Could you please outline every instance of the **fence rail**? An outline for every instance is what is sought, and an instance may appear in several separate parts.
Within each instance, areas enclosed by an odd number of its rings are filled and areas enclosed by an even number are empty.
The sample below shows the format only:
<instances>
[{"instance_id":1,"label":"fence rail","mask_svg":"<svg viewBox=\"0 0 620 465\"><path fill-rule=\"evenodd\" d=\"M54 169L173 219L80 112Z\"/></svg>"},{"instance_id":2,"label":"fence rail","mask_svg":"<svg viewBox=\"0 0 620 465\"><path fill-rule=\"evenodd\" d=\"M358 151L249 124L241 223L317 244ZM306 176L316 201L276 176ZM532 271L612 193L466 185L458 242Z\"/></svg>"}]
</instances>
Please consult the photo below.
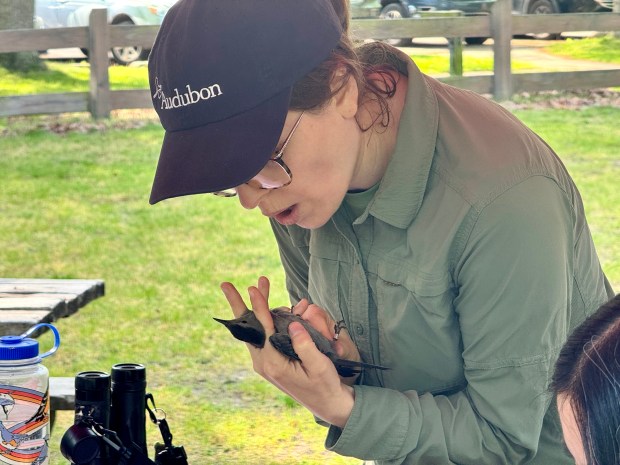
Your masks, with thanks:
<instances>
[{"instance_id":1,"label":"fence rail","mask_svg":"<svg viewBox=\"0 0 620 465\"><path fill-rule=\"evenodd\" d=\"M393 21L370 19L352 21L352 31L358 39L386 39L396 37L445 37L449 39L464 37L491 37L494 41L493 49L494 65L493 73L471 76L452 76L440 78L444 82L481 93L492 94L497 100L505 100L518 92L620 86L620 68L602 70L513 74L511 70L511 40L513 35L554 31L620 31L620 13L589 13L534 15L512 15L510 0L496 0L490 15L470 16L426 17ZM122 109L151 108L150 90L110 90L108 71L109 62L108 51L111 47L130 44L150 48L158 31L159 26L122 26L108 25L106 10L96 9L91 12L89 26L38 30L16 30L0 31L0 53L76 47L89 50L90 72L90 92L79 92L0 97L0 116L74 112L89 112L96 118L108 117L111 110Z\"/></svg>"}]
</instances>

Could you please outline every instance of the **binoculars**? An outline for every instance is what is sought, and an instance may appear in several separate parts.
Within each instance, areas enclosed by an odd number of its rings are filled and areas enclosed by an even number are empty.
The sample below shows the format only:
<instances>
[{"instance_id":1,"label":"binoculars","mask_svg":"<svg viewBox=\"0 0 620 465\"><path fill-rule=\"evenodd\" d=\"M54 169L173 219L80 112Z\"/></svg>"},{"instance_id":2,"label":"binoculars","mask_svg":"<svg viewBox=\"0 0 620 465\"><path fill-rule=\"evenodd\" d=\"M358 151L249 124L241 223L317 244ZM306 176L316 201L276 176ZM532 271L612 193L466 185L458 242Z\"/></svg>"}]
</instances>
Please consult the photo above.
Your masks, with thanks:
<instances>
[{"instance_id":1,"label":"binoculars","mask_svg":"<svg viewBox=\"0 0 620 465\"><path fill-rule=\"evenodd\" d=\"M113 365L111 374L97 371L79 372L75 379L75 415L74 424L64 433L60 446L61 453L74 465L187 465L187 458L183 447L172 446L172 438L165 418L158 419L153 411L146 405L149 399L154 403L152 395L146 393L146 370L144 365L129 363ZM159 426L165 443L155 443L155 461L149 460L146 439L146 410L151 414L151 420Z\"/></svg>"}]
</instances>

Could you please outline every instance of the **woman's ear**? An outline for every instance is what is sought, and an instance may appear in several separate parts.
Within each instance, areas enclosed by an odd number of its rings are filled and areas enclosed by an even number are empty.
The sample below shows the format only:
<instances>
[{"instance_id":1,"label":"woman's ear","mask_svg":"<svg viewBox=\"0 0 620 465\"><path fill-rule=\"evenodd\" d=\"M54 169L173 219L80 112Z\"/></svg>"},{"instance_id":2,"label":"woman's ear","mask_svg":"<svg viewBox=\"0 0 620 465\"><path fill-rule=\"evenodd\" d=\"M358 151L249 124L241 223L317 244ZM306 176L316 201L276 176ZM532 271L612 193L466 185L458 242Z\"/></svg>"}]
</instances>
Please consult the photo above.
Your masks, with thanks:
<instances>
[{"instance_id":1,"label":"woman's ear","mask_svg":"<svg viewBox=\"0 0 620 465\"><path fill-rule=\"evenodd\" d=\"M334 75L331 83L332 91L337 90L333 98L333 102L338 112L344 117L349 118L356 116L358 109L358 101L359 91L356 80L351 75L347 75L345 68L340 68Z\"/></svg>"}]
</instances>

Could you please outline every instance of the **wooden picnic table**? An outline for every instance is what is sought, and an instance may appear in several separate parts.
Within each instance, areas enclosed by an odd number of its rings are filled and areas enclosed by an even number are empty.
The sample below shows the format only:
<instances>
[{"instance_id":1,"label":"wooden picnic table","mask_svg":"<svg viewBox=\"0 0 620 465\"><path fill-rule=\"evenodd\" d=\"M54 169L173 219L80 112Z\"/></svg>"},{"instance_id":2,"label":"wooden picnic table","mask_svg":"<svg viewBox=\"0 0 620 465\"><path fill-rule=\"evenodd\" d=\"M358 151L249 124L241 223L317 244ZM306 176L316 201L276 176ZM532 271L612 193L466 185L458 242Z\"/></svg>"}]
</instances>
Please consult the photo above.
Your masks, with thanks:
<instances>
[{"instance_id":1,"label":"wooden picnic table","mask_svg":"<svg viewBox=\"0 0 620 465\"><path fill-rule=\"evenodd\" d=\"M21 335L33 326L39 323L52 323L58 319L70 316L90 302L104 295L104 280L62 279L28 279L0 278L0 336L9 335ZM53 427L57 410L74 410L74 378L52 378L50 380L50 419ZM36 337L44 331L37 331L29 337Z\"/></svg>"},{"instance_id":2,"label":"wooden picnic table","mask_svg":"<svg viewBox=\"0 0 620 465\"><path fill-rule=\"evenodd\" d=\"M50 323L60 318L66 317L76 313L79 309L95 299L104 295L104 280L62 279L28 279L0 278L0 336L7 335L19 335L38 323Z\"/></svg>"}]
</instances>

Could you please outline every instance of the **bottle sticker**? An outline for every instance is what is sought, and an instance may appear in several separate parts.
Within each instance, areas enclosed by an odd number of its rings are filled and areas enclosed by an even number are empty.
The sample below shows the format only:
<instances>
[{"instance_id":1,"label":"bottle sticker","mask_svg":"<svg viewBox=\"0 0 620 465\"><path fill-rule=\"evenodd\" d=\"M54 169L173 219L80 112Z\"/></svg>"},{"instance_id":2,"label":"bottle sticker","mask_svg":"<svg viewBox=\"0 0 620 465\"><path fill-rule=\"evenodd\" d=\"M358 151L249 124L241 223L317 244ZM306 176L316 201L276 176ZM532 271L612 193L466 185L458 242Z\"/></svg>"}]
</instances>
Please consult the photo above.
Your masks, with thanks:
<instances>
[{"instance_id":1,"label":"bottle sticker","mask_svg":"<svg viewBox=\"0 0 620 465\"><path fill-rule=\"evenodd\" d=\"M28 464L45 465L49 463L48 451L49 431L49 410L48 393L17 386L0 384L0 464L23 465Z\"/></svg>"}]
</instances>

